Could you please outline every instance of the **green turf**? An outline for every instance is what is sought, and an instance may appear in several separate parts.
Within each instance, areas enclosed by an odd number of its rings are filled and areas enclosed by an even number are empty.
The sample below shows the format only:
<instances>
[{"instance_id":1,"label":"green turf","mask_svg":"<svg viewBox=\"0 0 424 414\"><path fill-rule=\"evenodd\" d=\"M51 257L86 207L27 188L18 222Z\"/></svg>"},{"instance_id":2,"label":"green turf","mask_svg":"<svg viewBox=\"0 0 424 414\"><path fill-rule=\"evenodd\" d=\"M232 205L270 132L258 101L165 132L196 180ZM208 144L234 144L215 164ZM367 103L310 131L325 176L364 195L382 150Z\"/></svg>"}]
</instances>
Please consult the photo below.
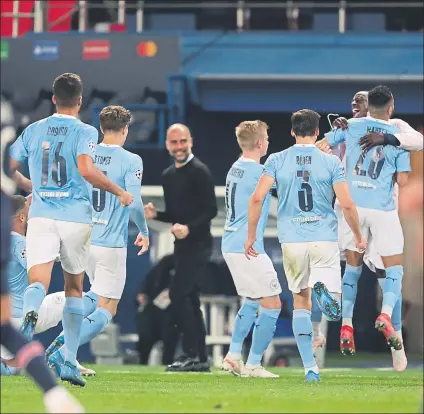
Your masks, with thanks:
<instances>
[{"instance_id":1,"label":"green turf","mask_svg":"<svg viewBox=\"0 0 424 414\"><path fill-rule=\"evenodd\" d=\"M85 407L86 412L113 412L117 413L132 412L337 412L382 412L386 413L399 412L420 412L423 382L422 370L410 370L400 373L370 369L356 369L350 370L336 369L322 370L322 383L304 384L303 370L290 368L272 369L273 372L280 374L280 379L266 379L238 378L220 371L215 371L211 374L178 374L164 373L164 368L131 366L93 366L97 371L97 377L89 378L85 389L67 386ZM43 412L42 399L40 393L29 379L22 377L1 377L1 412Z\"/></svg>"}]
</instances>

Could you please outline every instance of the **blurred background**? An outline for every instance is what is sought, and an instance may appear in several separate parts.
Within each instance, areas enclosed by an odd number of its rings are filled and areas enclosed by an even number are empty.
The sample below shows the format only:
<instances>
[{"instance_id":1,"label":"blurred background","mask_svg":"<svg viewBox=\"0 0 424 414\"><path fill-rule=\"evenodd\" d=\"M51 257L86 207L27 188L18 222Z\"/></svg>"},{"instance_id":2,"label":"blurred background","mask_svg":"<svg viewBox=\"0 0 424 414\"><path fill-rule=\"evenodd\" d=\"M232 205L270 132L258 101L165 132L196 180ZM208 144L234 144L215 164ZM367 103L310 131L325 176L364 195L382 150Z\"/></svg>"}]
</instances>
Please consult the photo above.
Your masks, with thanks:
<instances>
[{"instance_id":1,"label":"blurred background","mask_svg":"<svg viewBox=\"0 0 424 414\"><path fill-rule=\"evenodd\" d=\"M202 301L207 322L211 357L216 362L225 354L238 301L231 277L220 253L224 219L224 184L227 171L240 152L234 134L235 125L246 119L262 119L270 125L270 154L294 144L290 132L290 114L300 108L310 108L322 114L320 129L322 134L329 130L328 113L350 117L352 96L358 91L370 89L378 84L387 84L395 94L396 115L423 132L423 2L389 1L199 1L76 0L16 1L1 0L1 94L12 106L18 134L30 123L50 115L54 110L51 100L51 86L55 77L64 72L77 72L85 82L81 119L98 127L98 115L103 106L120 103L134 113L126 148L141 155L144 163L143 200L163 204L160 174L171 162L164 145L166 127L175 122L188 124L194 138L194 153L212 169L220 211L212 226L216 247L208 271L201 277ZM101 335L79 351L81 361L120 363L162 363L178 346L178 336L167 323L166 309L161 309L159 297L172 277L172 238L166 225L151 222L152 244L148 255L137 258L131 242L137 231L131 224L126 288L114 323ZM403 290L405 347L411 363L422 364L423 342L423 304L422 251L416 249L416 237L422 230L422 213L402 217L406 238L406 260ZM359 286L354 322L358 355L368 356L367 365L391 366L391 358L384 342L373 326L382 299L374 275L365 268ZM281 263L281 250L276 239L275 205L267 229L266 248L275 265L284 290L282 296L284 304L273 345L266 356L268 364L297 365L298 359L291 328L292 306ZM327 356L337 355L339 324L328 326ZM413 176L422 179L423 166L422 153L412 153ZM51 286L52 291L63 289L59 266ZM60 327L42 335L41 340L46 344L60 331ZM357 364L357 360L343 360L343 364Z\"/></svg>"}]
</instances>

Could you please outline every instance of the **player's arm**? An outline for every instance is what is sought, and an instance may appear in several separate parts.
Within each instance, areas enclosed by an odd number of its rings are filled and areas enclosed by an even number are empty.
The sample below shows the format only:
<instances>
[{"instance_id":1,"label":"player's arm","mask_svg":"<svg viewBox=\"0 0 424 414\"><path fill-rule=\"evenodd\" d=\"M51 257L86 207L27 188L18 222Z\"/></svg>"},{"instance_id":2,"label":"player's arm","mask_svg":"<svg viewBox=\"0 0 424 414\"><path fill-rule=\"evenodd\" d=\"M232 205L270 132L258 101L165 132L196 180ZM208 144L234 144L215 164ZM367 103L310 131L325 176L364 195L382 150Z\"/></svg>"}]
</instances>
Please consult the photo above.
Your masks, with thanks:
<instances>
[{"instance_id":1,"label":"player's arm","mask_svg":"<svg viewBox=\"0 0 424 414\"><path fill-rule=\"evenodd\" d=\"M255 190L251 197L249 201L248 214L248 239L245 244L245 251L246 257L252 256L255 257L259 254L254 250L253 245L256 240L256 232L258 223L260 216L263 203L264 200L274 184L275 180L274 177L269 175L265 172L260 178Z\"/></svg>"},{"instance_id":2,"label":"player's arm","mask_svg":"<svg viewBox=\"0 0 424 414\"><path fill-rule=\"evenodd\" d=\"M194 234L201 228L208 224L217 214L217 204L215 192L215 188L210 171L206 168L199 168L198 174L196 176L196 184L194 190L196 192L199 202L202 207L202 213L186 224L190 233Z\"/></svg>"},{"instance_id":3,"label":"player's arm","mask_svg":"<svg viewBox=\"0 0 424 414\"><path fill-rule=\"evenodd\" d=\"M401 152L396 159L396 181L399 186L399 187L403 187L407 184L410 171L411 171L410 158L410 153L406 151L401 151Z\"/></svg>"},{"instance_id":4,"label":"player's arm","mask_svg":"<svg viewBox=\"0 0 424 414\"><path fill-rule=\"evenodd\" d=\"M336 129L334 129L326 134L325 134L324 138L319 141L316 142L316 147L322 151L326 153L330 153L330 148L335 146L343 142L345 142L346 138L346 130L344 130L340 128Z\"/></svg>"},{"instance_id":5,"label":"player's arm","mask_svg":"<svg viewBox=\"0 0 424 414\"><path fill-rule=\"evenodd\" d=\"M28 154L25 143L26 135L26 131L25 129L15 142L11 145L10 149L9 170L10 176L19 188L27 192L32 192L32 182L18 171L20 164L26 160L28 156Z\"/></svg>"},{"instance_id":6,"label":"player's arm","mask_svg":"<svg viewBox=\"0 0 424 414\"><path fill-rule=\"evenodd\" d=\"M360 225L359 218L356 206L350 194L348 185L344 173L344 169L340 161L337 158L334 162L332 173L332 178L333 188L337 198L343 210L344 216L349 226L353 231L355 240L355 244L359 251L365 250L366 242L362 237L360 229Z\"/></svg>"},{"instance_id":7,"label":"player's arm","mask_svg":"<svg viewBox=\"0 0 424 414\"><path fill-rule=\"evenodd\" d=\"M414 129L406 122L400 119L395 119L390 121L399 129L399 132L395 134L390 134L370 133L361 138L360 144L365 151L368 151L375 146L382 145L390 145L404 149L408 151L420 151L423 149L424 139L422 134Z\"/></svg>"}]
</instances>

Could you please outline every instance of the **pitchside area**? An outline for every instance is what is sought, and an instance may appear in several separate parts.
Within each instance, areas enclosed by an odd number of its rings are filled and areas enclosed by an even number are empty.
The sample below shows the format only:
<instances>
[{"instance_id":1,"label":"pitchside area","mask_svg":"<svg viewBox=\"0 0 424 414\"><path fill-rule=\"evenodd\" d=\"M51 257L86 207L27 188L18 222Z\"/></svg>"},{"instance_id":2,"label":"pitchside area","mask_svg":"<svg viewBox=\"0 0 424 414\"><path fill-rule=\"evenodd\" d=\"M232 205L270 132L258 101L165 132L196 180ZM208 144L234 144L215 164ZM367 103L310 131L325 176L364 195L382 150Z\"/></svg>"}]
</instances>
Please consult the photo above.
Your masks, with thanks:
<instances>
[{"instance_id":1,"label":"pitchside area","mask_svg":"<svg viewBox=\"0 0 424 414\"><path fill-rule=\"evenodd\" d=\"M71 388L88 413L101 412L127 413L132 412L267 412L327 412L347 413L351 412L412 413L422 412L422 398L423 376L422 369L413 369L400 373L371 369L356 369L330 368L322 371L322 382L305 384L303 370L290 368L270 369L281 375L279 379L270 379L238 378L218 370L210 374L177 374L165 373L163 367L117 366L96 366L97 376L89 379L85 388ZM40 392L28 378L22 377L1 377L1 412L43 412L42 399Z\"/></svg>"}]
</instances>

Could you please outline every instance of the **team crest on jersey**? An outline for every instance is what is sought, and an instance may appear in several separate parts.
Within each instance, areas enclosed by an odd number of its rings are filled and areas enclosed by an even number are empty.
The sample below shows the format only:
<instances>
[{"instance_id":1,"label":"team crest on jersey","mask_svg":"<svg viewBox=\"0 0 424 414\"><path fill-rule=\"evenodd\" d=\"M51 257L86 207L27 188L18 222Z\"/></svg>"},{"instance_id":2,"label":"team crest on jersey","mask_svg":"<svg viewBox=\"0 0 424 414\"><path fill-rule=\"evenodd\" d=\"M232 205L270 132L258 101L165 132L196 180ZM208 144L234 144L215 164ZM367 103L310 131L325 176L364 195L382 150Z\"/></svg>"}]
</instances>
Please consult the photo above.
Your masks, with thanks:
<instances>
[{"instance_id":1,"label":"team crest on jersey","mask_svg":"<svg viewBox=\"0 0 424 414\"><path fill-rule=\"evenodd\" d=\"M139 168L135 173L135 174L137 178L137 179L141 180L142 176L142 172Z\"/></svg>"},{"instance_id":2,"label":"team crest on jersey","mask_svg":"<svg viewBox=\"0 0 424 414\"><path fill-rule=\"evenodd\" d=\"M19 254L21 259L25 259L26 257L26 248L22 248L24 249L21 249Z\"/></svg>"},{"instance_id":3,"label":"team crest on jersey","mask_svg":"<svg viewBox=\"0 0 424 414\"><path fill-rule=\"evenodd\" d=\"M88 146L91 151L94 152L95 148L95 146L94 142L89 142Z\"/></svg>"},{"instance_id":4,"label":"team crest on jersey","mask_svg":"<svg viewBox=\"0 0 424 414\"><path fill-rule=\"evenodd\" d=\"M279 286L278 281L277 279L273 279L270 284L271 289L276 290L278 290Z\"/></svg>"}]
</instances>

